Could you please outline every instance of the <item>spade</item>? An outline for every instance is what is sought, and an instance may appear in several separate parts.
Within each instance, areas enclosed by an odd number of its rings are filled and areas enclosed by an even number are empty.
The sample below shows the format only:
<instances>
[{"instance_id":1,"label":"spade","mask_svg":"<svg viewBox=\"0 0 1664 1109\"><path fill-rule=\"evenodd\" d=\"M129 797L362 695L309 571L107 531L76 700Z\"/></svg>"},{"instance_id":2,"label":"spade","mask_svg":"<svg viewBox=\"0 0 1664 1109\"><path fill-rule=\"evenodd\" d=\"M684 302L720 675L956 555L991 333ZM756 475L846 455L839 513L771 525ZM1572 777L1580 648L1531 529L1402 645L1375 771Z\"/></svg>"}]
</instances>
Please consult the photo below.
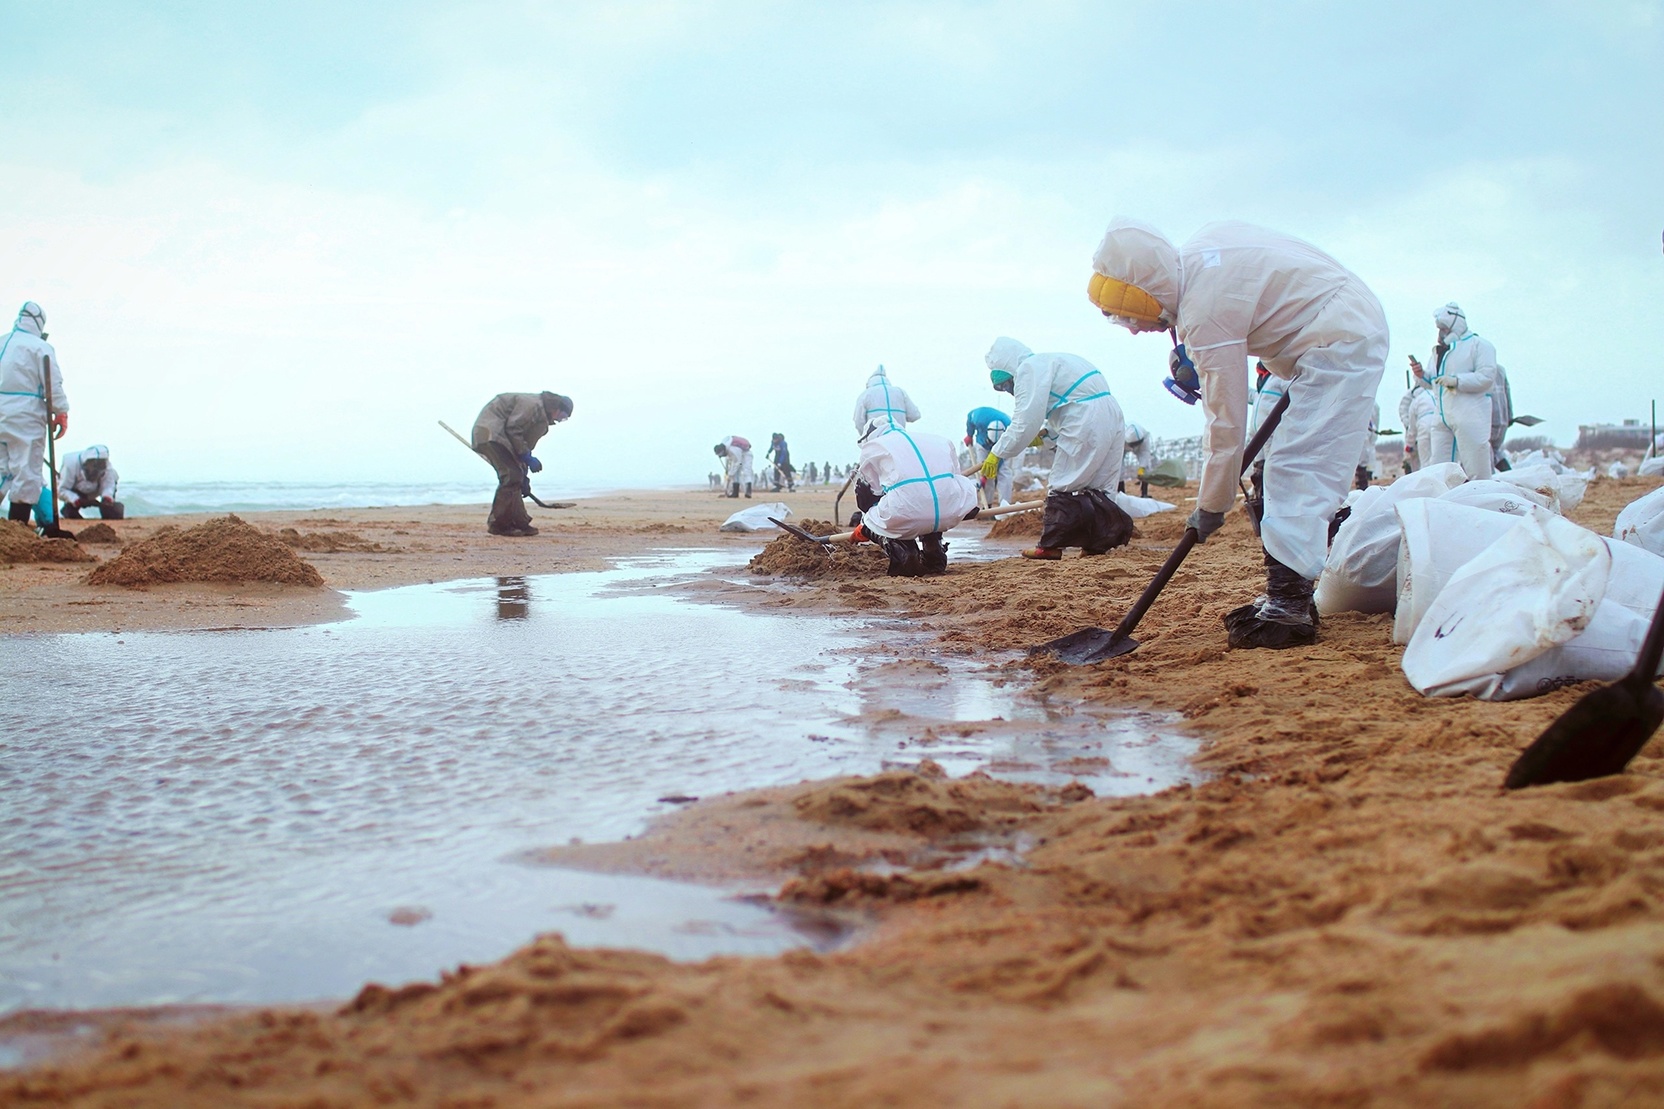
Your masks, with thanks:
<instances>
[{"instance_id":1,"label":"spade","mask_svg":"<svg viewBox=\"0 0 1664 1109\"><path fill-rule=\"evenodd\" d=\"M1664 597L1661 597L1634 667L1625 677L1588 693L1546 728L1512 765L1503 783L1506 790L1557 782L1581 781L1621 773L1664 721L1664 694L1654 682L1664 650Z\"/></svg>"},{"instance_id":2,"label":"spade","mask_svg":"<svg viewBox=\"0 0 1664 1109\"><path fill-rule=\"evenodd\" d=\"M1130 634L1200 538L1195 528L1186 528L1181 539L1133 607L1113 631L1095 627L1085 628L1030 648L1030 656L1049 652L1065 663L1076 665L1095 663L1129 653L1140 645ZM1279 422L1290 401L1290 394L1285 392L1245 448L1241 465L1244 470L1259 453Z\"/></svg>"}]
</instances>

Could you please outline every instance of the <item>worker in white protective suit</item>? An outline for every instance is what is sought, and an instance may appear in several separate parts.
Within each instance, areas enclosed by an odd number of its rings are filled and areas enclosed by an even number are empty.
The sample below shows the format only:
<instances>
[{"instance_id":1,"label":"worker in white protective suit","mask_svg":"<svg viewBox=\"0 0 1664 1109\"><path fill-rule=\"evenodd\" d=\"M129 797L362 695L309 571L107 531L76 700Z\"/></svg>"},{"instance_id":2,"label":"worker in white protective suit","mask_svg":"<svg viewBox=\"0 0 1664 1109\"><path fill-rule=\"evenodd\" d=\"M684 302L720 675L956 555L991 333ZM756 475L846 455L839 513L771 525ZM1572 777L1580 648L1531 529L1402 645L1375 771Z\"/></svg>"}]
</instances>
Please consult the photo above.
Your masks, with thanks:
<instances>
[{"instance_id":1,"label":"worker in white protective suit","mask_svg":"<svg viewBox=\"0 0 1664 1109\"><path fill-rule=\"evenodd\" d=\"M890 383L884 365L879 365L856 400L853 418L854 426L858 436L864 433L870 418L880 418L890 427L903 427L920 419L920 411L901 386Z\"/></svg>"},{"instance_id":2,"label":"worker in white protective suit","mask_svg":"<svg viewBox=\"0 0 1664 1109\"><path fill-rule=\"evenodd\" d=\"M93 445L65 456L60 472L58 491L63 503L63 517L80 519L83 511L97 509L102 519L124 519L124 506L115 499L120 475L110 463L109 449L103 445Z\"/></svg>"},{"instance_id":3,"label":"worker in white protective suit","mask_svg":"<svg viewBox=\"0 0 1664 1109\"><path fill-rule=\"evenodd\" d=\"M1155 463L1152 447L1153 439L1141 425L1129 422L1125 424L1124 435L1125 454L1132 454L1134 461L1134 475L1140 482L1140 496L1148 497L1148 475ZM1125 492L1125 478L1118 483L1118 490ZM1126 462L1123 458L1123 470Z\"/></svg>"},{"instance_id":4,"label":"worker in white protective suit","mask_svg":"<svg viewBox=\"0 0 1664 1109\"><path fill-rule=\"evenodd\" d=\"M888 554L890 576L936 575L947 571L947 546L941 534L961 522L977 508L978 484L959 473L954 445L944 437L892 426L890 421L876 414L863 429L857 487L859 515L853 541L874 541Z\"/></svg>"},{"instance_id":5,"label":"worker in white protective suit","mask_svg":"<svg viewBox=\"0 0 1664 1109\"><path fill-rule=\"evenodd\" d=\"M985 460L981 471L985 480L993 480L1005 465L1015 466L1017 457L1039 436L1055 447L1038 546L1020 552L1025 559L1058 560L1066 547L1081 547L1084 556L1100 555L1129 541L1133 528L1131 518L1112 498L1121 479L1125 449L1124 417L1101 372L1079 356L1063 353L1035 353L1014 338L998 337L984 357L994 389L1013 395L1011 424Z\"/></svg>"},{"instance_id":6,"label":"worker in white protective suit","mask_svg":"<svg viewBox=\"0 0 1664 1109\"><path fill-rule=\"evenodd\" d=\"M738 499L743 484L744 496L748 499L752 498L753 475L753 460L751 444L748 439L735 435L725 439L714 447L714 452L723 462L725 470L725 496Z\"/></svg>"},{"instance_id":7,"label":"worker in white protective suit","mask_svg":"<svg viewBox=\"0 0 1664 1109\"><path fill-rule=\"evenodd\" d=\"M43 488L42 473L48 434L60 440L67 430L69 404L64 388L57 356L44 331L45 317L40 306L31 300L21 307L12 330L0 344L0 500L10 499L9 519L27 523Z\"/></svg>"},{"instance_id":8,"label":"worker in white protective suit","mask_svg":"<svg viewBox=\"0 0 1664 1109\"><path fill-rule=\"evenodd\" d=\"M1359 490L1367 489L1374 478L1378 465L1378 456L1375 448L1379 433L1380 414L1379 403L1374 403L1371 408L1368 431L1356 470L1354 481L1355 488Z\"/></svg>"},{"instance_id":9,"label":"worker in white protective suit","mask_svg":"<svg viewBox=\"0 0 1664 1109\"><path fill-rule=\"evenodd\" d=\"M1439 339L1435 352L1435 371L1429 383L1439 415L1432 426L1430 463L1459 462L1470 480L1488 479L1493 473L1491 445L1492 393L1496 370L1495 350L1492 344L1471 330L1460 307L1452 301L1434 313Z\"/></svg>"},{"instance_id":10,"label":"worker in white protective suit","mask_svg":"<svg viewBox=\"0 0 1664 1109\"><path fill-rule=\"evenodd\" d=\"M1493 468L1498 471L1509 470L1511 466L1504 453L1503 446L1508 430L1514 420L1514 411L1510 385L1504 368L1498 364L1495 368L1495 378L1491 392L1492 400L1492 411L1490 440Z\"/></svg>"},{"instance_id":11,"label":"worker in white protective suit","mask_svg":"<svg viewBox=\"0 0 1664 1109\"><path fill-rule=\"evenodd\" d=\"M1437 420L1437 407L1427 382L1422 364L1413 355L1409 357L1411 377L1410 389L1400 400L1398 412L1403 431L1406 472L1412 472L1430 464L1432 427Z\"/></svg>"},{"instance_id":12,"label":"worker in white protective suit","mask_svg":"<svg viewBox=\"0 0 1664 1109\"><path fill-rule=\"evenodd\" d=\"M1120 218L1111 223L1094 257L1088 296L1105 316L1135 332L1168 331L1175 345L1169 361L1177 387L1195 390L1206 410L1205 458L1196 507L1188 521L1202 542L1222 525L1238 489L1248 413L1247 358L1259 357L1270 375L1287 382L1288 407L1265 449L1262 537L1267 571L1266 594L1226 615L1230 646L1279 648L1314 642L1318 628L1312 591L1325 563L1329 528L1356 470L1390 341L1382 305L1362 280L1321 250L1289 235L1237 221L1208 224L1180 249L1150 225Z\"/></svg>"},{"instance_id":13,"label":"worker in white protective suit","mask_svg":"<svg viewBox=\"0 0 1664 1109\"><path fill-rule=\"evenodd\" d=\"M1252 437L1286 393L1286 383L1271 374L1263 361L1255 360L1255 382L1252 406L1250 410L1247 434ZM1264 510L1264 479L1265 459L1263 450L1260 457L1254 460L1249 473L1249 490L1245 505L1248 511L1251 527L1256 536L1261 536L1261 522Z\"/></svg>"}]
</instances>

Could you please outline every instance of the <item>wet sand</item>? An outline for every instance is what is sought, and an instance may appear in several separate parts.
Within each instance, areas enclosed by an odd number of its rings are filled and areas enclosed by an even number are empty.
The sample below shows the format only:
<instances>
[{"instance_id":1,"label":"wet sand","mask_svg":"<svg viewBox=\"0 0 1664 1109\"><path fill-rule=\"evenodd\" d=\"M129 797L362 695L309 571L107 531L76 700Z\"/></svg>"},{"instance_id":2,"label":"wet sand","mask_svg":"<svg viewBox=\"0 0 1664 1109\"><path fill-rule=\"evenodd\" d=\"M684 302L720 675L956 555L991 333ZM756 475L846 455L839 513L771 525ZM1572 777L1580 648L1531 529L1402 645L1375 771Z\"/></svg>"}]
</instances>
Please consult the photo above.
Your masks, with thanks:
<instances>
[{"instance_id":1,"label":"wet sand","mask_svg":"<svg viewBox=\"0 0 1664 1109\"><path fill-rule=\"evenodd\" d=\"M1033 678L1059 697L1180 711L1206 741L1197 760L1213 780L1147 797L1108 799L921 770L803 786L700 805L638 842L589 855L590 865L711 876L750 845L750 868L782 880L781 901L853 912L872 922L865 942L842 952L679 964L637 952L572 949L548 935L493 967L462 968L433 983L371 985L337 1011L270 1009L180 1028L119 1024L96 1052L0 1079L0 1104L901 1105L1624 1105L1664 1101L1664 762L1656 742L1620 778L1501 794L1507 764L1588 686L1510 704L1423 699L1404 683L1387 616L1332 616L1312 649L1229 653L1218 618L1258 590L1259 550L1238 516L1195 552L1141 627L1136 654L1093 668L1039 664ZM850 572L776 590L706 589L713 599L832 613L898 611L939 637L940 648L1028 672L1005 653L1089 623L1111 625L1141 589L1183 527L1179 512L1144 520L1131 548L1101 559L956 565L944 579L906 581ZM406 546L408 554L309 555L335 588L475 574L548 572L642 547L729 542L707 530L734 504L692 493L653 497L507 553L465 533L477 517L453 509L333 514L366 537ZM12 569L4 604L49 628L86 567ZM1658 483L1598 481L1572 518L1605 534L1620 507ZM965 867L941 847L979 838L1024 849ZM116 596L87 621L161 618ZM176 587L208 621L238 598ZM803 504L798 515L827 515L829 496ZM287 619L325 619L302 603ZM267 612L292 613L281 595Z\"/></svg>"}]
</instances>

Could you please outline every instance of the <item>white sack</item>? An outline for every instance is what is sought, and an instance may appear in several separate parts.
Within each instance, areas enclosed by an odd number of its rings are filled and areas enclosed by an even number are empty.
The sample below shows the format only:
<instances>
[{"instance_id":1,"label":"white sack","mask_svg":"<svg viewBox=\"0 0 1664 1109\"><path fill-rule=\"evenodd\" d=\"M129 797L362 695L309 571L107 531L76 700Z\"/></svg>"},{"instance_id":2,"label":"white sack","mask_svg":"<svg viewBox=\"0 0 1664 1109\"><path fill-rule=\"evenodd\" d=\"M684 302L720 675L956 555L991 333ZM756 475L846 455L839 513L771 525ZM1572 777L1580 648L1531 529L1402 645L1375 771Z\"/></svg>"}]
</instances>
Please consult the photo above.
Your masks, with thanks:
<instances>
[{"instance_id":1,"label":"white sack","mask_svg":"<svg viewBox=\"0 0 1664 1109\"><path fill-rule=\"evenodd\" d=\"M1660 487L1631 502L1618 514L1613 531L1613 538L1641 548L1657 555L1664 555L1664 487Z\"/></svg>"},{"instance_id":2,"label":"white sack","mask_svg":"<svg viewBox=\"0 0 1664 1109\"><path fill-rule=\"evenodd\" d=\"M1620 460L1611 463L1608 467L1606 473L1606 477L1614 479L1621 479L1627 477L1630 471L1628 466Z\"/></svg>"},{"instance_id":3,"label":"white sack","mask_svg":"<svg viewBox=\"0 0 1664 1109\"><path fill-rule=\"evenodd\" d=\"M751 532L775 529L775 525L768 520L770 516L780 519L786 519L792 514L790 509L783 501L755 505L733 513L718 527L721 532Z\"/></svg>"},{"instance_id":4,"label":"white sack","mask_svg":"<svg viewBox=\"0 0 1664 1109\"><path fill-rule=\"evenodd\" d=\"M1664 457L1648 457L1640 463L1637 472L1639 476L1658 476L1664 473Z\"/></svg>"},{"instance_id":5,"label":"white sack","mask_svg":"<svg viewBox=\"0 0 1664 1109\"><path fill-rule=\"evenodd\" d=\"M1396 572L1397 590L1393 642L1407 645L1423 616L1454 573L1519 524L1519 515L1513 515L1452 501L1449 493L1444 497L1409 501L1396 506L1402 533ZM1455 494L1471 486L1495 483L1473 482L1450 491Z\"/></svg>"},{"instance_id":6,"label":"white sack","mask_svg":"<svg viewBox=\"0 0 1664 1109\"><path fill-rule=\"evenodd\" d=\"M1561 497L1560 475L1547 462L1524 466L1517 466L1510 470L1495 472L1493 480L1509 483L1535 493L1540 497L1549 499L1554 510L1562 513L1568 510Z\"/></svg>"},{"instance_id":7,"label":"white sack","mask_svg":"<svg viewBox=\"0 0 1664 1109\"><path fill-rule=\"evenodd\" d=\"M1421 469L1394 481L1390 486L1372 486L1362 491L1353 503L1351 515L1342 523L1331 546L1313 597L1322 615L1343 611L1392 612L1397 595L1396 572L1401 530L1395 508L1402 501L1437 497L1464 483L1466 474L1458 463L1442 463Z\"/></svg>"},{"instance_id":8,"label":"white sack","mask_svg":"<svg viewBox=\"0 0 1664 1109\"><path fill-rule=\"evenodd\" d=\"M1456 695L1487 687L1500 675L1569 640L1587 628L1606 590L1613 556L1601 538L1540 508L1454 573L1417 626L1404 653L1402 667L1411 684L1426 696Z\"/></svg>"},{"instance_id":9,"label":"white sack","mask_svg":"<svg viewBox=\"0 0 1664 1109\"><path fill-rule=\"evenodd\" d=\"M1467 482L1438 497L1443 501L1518 516L1526 515L1534 505L1556 512L1559 501L1558 493L1544 494L1536 489L1494 479Z\"/></svg>"},{"instance_id":10,"label":"white sack","mask_svg":"<svg viewBox=\"0 0 1664 1109\"><path fill-rule=\"evenodd\" d=\"M1173 510L1178 506L1155 498L1140 497L1118 492L1110 492L1112 499L1134 520L1141 519L1154 514Z\"/></svg>"}]
</instances>

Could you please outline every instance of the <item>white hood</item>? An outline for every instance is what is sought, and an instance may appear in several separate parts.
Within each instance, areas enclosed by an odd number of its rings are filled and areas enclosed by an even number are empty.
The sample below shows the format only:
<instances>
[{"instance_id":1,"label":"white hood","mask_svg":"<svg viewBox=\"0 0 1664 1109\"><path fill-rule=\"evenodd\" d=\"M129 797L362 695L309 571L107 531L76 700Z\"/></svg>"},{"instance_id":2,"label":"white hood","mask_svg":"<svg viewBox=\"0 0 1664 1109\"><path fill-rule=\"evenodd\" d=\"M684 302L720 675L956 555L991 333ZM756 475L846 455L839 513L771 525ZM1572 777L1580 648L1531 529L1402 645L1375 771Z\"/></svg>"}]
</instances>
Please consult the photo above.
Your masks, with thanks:
<instances>
[{"instance_id":1,"label":"white hood","mask_svg":"<svg viewBox=\"0 0 1664 1109\"><path fill-rule=\"evenodd\" d=\"M1137 220L1119 217L1111 222L1093 258L1093 271L1137 287L1151 295L1162 307L1169 321L1177 320L1181 274L1179 252L1172 242L1156 228Z\"/></svg>"},{"instance_id":2,"label":"white hood","mask_svg":"<svg viewBox=\"0 0 1664 1109\"><path fill-rule=\"evenodd\" d=\"M887 374L884 366L881 363L874 372L868 378L866 383L867 387L878 385L887 381Z\"/></svg>"},{"instance_id":3,"label":"white hood","mask_svg":"<svg viewBox=\"0 0 1664 1109\"><path fill-rule=\"evenodd\" d=\"M990 370L1001 370L1014 375L1019 365L1034 353L1028 347L1012 338L1001 336L994 341L985 357L985 363Z\"/></svg>"},{"instance_id":4,"label":"white hood","mask_svg":"<svg viewBox=\"0 0 1664 1109\"><path fill-rule=\"evenodd\" d=\"M1455 302L1450 302L1434 313L1434 321L1439 328L1447 332L1447 337L1451 340L1458 339L1468 332L1468 325L1463 312Z\"/></svg>"},{"instance_id":5,"label":"white hood","mask_svg":"<svg viewBox=\"0 0 1664 1109\"><path fill-rule=\"evenodd\" d=\"M15 328L37 336L43 335L45 320L44 312L36 302L28 301L21 307L15 324Z\"/></svg>"}]
</instances>

